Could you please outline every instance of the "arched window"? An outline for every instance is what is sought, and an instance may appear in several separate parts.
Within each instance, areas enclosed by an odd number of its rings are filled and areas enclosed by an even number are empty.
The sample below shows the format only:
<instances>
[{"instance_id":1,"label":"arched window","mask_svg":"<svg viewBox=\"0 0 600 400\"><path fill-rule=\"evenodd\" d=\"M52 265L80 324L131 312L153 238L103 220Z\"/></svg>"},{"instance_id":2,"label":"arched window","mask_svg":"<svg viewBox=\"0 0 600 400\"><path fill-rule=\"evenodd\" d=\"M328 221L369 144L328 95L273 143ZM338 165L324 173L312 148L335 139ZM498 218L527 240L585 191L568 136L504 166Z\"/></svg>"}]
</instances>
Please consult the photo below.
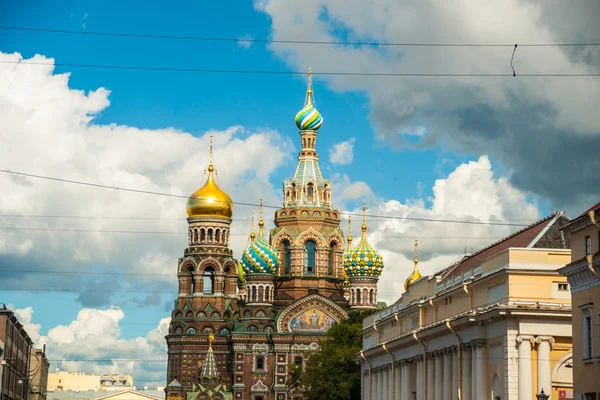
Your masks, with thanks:
<instances>
[{"instance_id":1,"label":"arched window","mask_svg":"<svg viewBox=\"0 0 600 400\"><path fill-rule=\"evenodd\" d=\"M257 290L256 286L253 286L252 288L252 292L251 301L252 301L256 302L258 299L257 294Z\"/></svg>"},{"instance_id":2,"label":"arched window","mask_svg":"<svg viewBox=\"0 0 600 400\"><path fill-rule=\"evenodd\" d=\"M337 248L337 247L335 242L331 242L330 247L329 256L328 269L328 273L330 276L334 276L336 252Z\"/></svg>"},{"instance_id":3,"label":"arched window","mask_svg":"<svg viewBox=\"0 0 600 400\"><path fill-rule=\"evenodd\" d=\"M193 229L193 243L197 243L198 241L198 229Z\"/></svg>"},{"instance_id":4,"label":"arched window","mask_svg":"<svg viewBox=\"0 0 600 400\"><path fill-rule=\"evenodd\" d=\"M313 240L309 240L305 242L305 269L304 271L305 275L314 275L315 271L315 261L316 245Z\"/></svg>"},{"instance_id":5,"label":"arched window","mask_svg":"<svg viewBox=\"0 0 600 400\"><path fill-rule=\"evenodd\" d=\"M361 304L361 291L362 290L358 289L356 291L356 304Z\"/></svg>"},{"instance_id":6,"label":"arched window","mask_svg":"<svg viewBox=\"0 0 600 400\"><path fill-rule=\"evenodd\" d=\"M190 286L191 292L193 295L196 291L196 284L194 274L194 267L191 265L190 264L187 268L187 270L190 276L191 284L191 288Z\"/></svg>"},{"instance_id":7,"label":"arched window","mask_svg":"<svg viewBox=\"0 0 600 400\"><path fill-rule=\"evenodd\" d=\"M210 227L208 230L208 236L207 240L210 242L214 241L213 240L213 231Z\"/></svg>"},{"instance_id":8,"label":"arched window","mask_svg":"<svg viewBox=\"0 0 600 400\"><path fill-rule=\"evenodd\" d=\"M219 244L220 242L221 237L221 233L220 229L217 229L216 232L216 240Z\"/></svg>"},{"instance_id":9,"label":"arched window","mask_svg":"<svg viewBox=\"0 0 600 400\"><path fill-rule=\"evenodd\" d=\"M314 189L314 187L312 183L308 183L307 186L307 200L309 201L313 201Z\"/></svg>"},{"instance_id":10,"label":"arched window","mask_svg":"<svg viewBox=\"0 0 600 400\"><path fill-rule=\"evenodd\" d=\"M283 266L284 274L289 275L291 270L291 251L290 247L291 245L289 241L290 240L285 240L282 242L283 246Z\"/></svg>"},{"instance_id":11,"label":"arched window","mask_svg":"<svg viewBox=\"0 0 600 400\"><path fill-rule=\"evenodd\" d=\"M200 242L204 242L206 238L205 237L205 231L206 233L205 229L201 229L200 232Z\"/></svg>"},{"instance_id":12,"label":"arched window","mask_svg":"<svg viewBox=\"0 0 600 400\"><path fill-rule=\"evenodd\" d=\"M373 305L374 303L374 291L372 288L369 293L369 304Z\"/></svg>"},{"instance_id":13,"label":"arched window","mask_svg":"<svg viewBox=\"0 0 600 400\"><path fill-rule=\"evenodd\" d=\"M206 294L213 294L214 292L214 268L211 266L209 266L204 269L203 276L203 293Z\"/></svg>"},{"instance_id":14,"label":"arched window","mask_svg":"<svg viewBox=\"0 0 600 400\"><path fill-rule=\"evenodd\" d=\"M292 186L292 190L291 194L292 200L295 200L296 198L296 187L295 183L292 183L291 186Z\"/></svg>"}]
</instances>

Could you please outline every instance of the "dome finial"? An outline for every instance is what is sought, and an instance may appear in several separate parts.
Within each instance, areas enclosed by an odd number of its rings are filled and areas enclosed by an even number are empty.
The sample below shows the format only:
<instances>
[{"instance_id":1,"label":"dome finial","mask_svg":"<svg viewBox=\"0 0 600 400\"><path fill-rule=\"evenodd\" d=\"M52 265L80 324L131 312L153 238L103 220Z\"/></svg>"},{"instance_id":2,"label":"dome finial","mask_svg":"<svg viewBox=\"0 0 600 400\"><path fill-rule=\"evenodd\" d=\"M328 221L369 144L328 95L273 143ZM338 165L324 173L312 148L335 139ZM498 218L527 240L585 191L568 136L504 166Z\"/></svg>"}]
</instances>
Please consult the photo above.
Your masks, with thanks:
<instances>
[{"instance_id":1,"label":"dome finial","mask_svg":"<svg viewBox=\"0 0 600 400\"><path fill-rule=\"evenodd\" d=\"M213 172L214 171L213 156L213 135L210 135L209 155L209 163L208 170L209 172Z\"/></svg>"},{"instance_id":2,"label":"dome finial","mask_svg":"<svg viewBox=\"0 0 600 400\"><path fill-rule=\"evenodd\" d=\"M260 199L259 218L258 224L259 230L258 236L264 236L264 231L263 208L263 199L261 195Z\"/></svg>"},{"instance_id":3,"label":"dome finial","mask_svg":"<svg viewBox=\"0 0 600 400\"><path fill-rule=\"evenodd\" d=\"M362 211L363 209L362 224L361 228L362 232L362 237L365 238L366 238L367 227L366 220L366 200L363 201L363 206Z\"/></svg>"},{"instance_id":4,"label":"dome finial","mask_svg":"<svg viewBox=\"0 0 600 400\"><path fill-rule=\"evenodd\" d=\"M254 242L256 237L254 223L255 218L254 217L254 211L252 211L251 224L251 229L250 240L252 244Z\"/></svg>"},{"instance_id":5,"label":"dome finial","mask_svg":"<svg viewBox=\"0 0 600 400\"><path fill-rule=\"evenodd\" d=\"M414 251L414 262L415 266L418 265L419 260L418 259L418 238L415 238Z\"/></svg>"},{"instance_id":6,"label":"dome finial","mask_svg":"<svg viewBox=\"0 0 600 400\"><path fill-rule=\"evenodd\" d=\"M348 251L351 250L352 243L353 239L351 232L351 214L349 214L348 217L348 234L347 238L348 244Z\"/></svg>"},{"instance_id":7,"label":"dome finial","mask_svg":"<svg viewBox=\"0 0 600 400\"><path fill-rule=\"evenodd\" d=\"M305 102L305 106L307 105L311 105L313 104L312 93L312 67L309 67L307 83L307 97Z\"/></svg>"}]
</instances>

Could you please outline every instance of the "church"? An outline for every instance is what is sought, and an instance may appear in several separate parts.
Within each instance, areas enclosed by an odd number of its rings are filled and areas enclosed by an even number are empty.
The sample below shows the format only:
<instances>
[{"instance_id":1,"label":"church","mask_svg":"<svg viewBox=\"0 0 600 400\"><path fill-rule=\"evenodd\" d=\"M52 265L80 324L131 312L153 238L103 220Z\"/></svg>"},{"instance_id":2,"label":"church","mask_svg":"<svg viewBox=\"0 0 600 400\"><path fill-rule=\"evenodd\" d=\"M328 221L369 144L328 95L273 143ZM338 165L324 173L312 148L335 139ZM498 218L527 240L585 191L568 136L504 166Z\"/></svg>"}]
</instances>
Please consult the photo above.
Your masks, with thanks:
<instances>
[{"instance_id":1,"label":"church","mask_svg":"<svg viewBox=\"0 0 600 400\"><path fill-rule=\"evenodd\" d=\"M315 143L324 118L316 109L309 70L304 107L296 115L295 122L299 131L301 146L296 170L292 178L283 182L283 206L275 211L273 228L266 237L261 199L256 229L252 221L249 245L240 255L235 255L229 246L230 230L235 203L218 185L214 178L215 164L212 155L212 137L207 179L204 186L191 195L187 203L188 245L177 265L179 292L175 301L167 341L168 346L167 399L206 400L235 400L303 399L302 392L288 389L287 382L290 368L302 367L306 355L319 349L329 327L346 318L350 309L374 309L377 304L377 282L384 266L381 255L369 245L366 235L367 229L364 205L360 240L354 245L349 231L345 243L340 212L333 207L333 186L321 173Z\"/></svg>"}]
</instances>

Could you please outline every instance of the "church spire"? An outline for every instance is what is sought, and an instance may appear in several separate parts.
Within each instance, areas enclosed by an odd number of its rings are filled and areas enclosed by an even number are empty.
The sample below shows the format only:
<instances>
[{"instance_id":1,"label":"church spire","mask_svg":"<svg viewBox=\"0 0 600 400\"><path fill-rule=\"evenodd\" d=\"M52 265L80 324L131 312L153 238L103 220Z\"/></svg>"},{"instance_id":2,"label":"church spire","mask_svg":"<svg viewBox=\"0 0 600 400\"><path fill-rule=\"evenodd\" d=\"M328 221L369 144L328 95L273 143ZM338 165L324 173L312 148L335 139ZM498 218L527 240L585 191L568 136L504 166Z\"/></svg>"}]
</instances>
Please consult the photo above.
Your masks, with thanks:
<instances>
[{"instance_id":1,"label":"church spire","mask_svg":"<svg viewBox=\"0 0 600 400\"><path fill-rule=\"evenodd\" d=\"M263 199L261 195L260 199L259 218L258 224L259 230L258 235L262 237L264 237L264 229L263 210Z\"/></svg>"},{"instance_id":2,"label":"church spire","mask_svg":"<svg viewBox=\"0 0 600 400\"><path fill-rule=\"evenodd\" d=\"M350 251L351 250L353 238L351 232L351 214L349 214L348 217L348 234L347 238L348 246L348 251Z\"/></svg>"},{"instance_id":3,"label":"church spire","mask_svg":"<svg viewBox=\"0 0 600 400\"><path fill-rule=\"evenodd\" d=\"M212 347L212 343L214 340L214 336L211 332L208 337L209 347L206 355L206 359L202 367L201 376L205 376L210 377L218 375L218 372L214 356Z\"/></svg>"},{"instance_id":4,"label":"church spire","mask_svg":"<svg viewBox=\"0 0 600 400\"><path fill-rule=\"evenodd\" d=\"M253 243L256 237L255 230L255 222L254 211L252 211L251 224L251 230L250 239L251 243Z\"/></svg>"}]
</instances>

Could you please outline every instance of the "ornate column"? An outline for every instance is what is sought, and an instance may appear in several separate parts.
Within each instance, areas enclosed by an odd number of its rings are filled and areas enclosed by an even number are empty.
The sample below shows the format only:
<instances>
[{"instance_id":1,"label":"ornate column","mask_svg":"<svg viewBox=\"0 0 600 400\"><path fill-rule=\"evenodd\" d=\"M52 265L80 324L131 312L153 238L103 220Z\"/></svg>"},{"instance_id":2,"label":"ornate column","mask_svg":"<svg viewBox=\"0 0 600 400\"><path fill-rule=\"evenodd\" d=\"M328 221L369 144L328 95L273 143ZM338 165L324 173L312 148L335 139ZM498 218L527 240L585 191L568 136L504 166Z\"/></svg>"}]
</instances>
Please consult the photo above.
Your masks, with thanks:
<instances>
[{"instance_id":1,"label":"ornate column","mask_svg":"<svg viewBox=\"0 0 600 400\"><path fill-rule=\"evenodd\" d=\"M476 357L476 351L475 342L471 342L470 344L471 350L471 377L470 375L471 383L471 393L472 399L476 400L477 388L477 376L476 370L477 372Z\"/></svg>"},{"instance_id":2,"label":"ornate column","mask_svg":"<svg viewBox=\"0 0 600 400\"><path fill-rule=\"evenodd\" d=\"M533 399L532 386L532 374L531 351L531 345L534 339L530 336L517 336L518 350L518 354L519 358L518 363L518 386L519 400L526 399Z\"/></svg>"},{"instance_id":3,"label":"ornate column","mask_svg":"<svg viewBox=\"0 0 600 400\"><path fill-rule=\"evenodd\" d=\"M488 389L489 385L488 386L489 379L487 371L487 366L489 363L488 351L486 346L485 341L476 341L476 367L477 365L476 373L477 385L476 383L477 390L474 397L477 399L484 399L489 397Z\"/></svg>"},{"instance_id":4,"label":"ornate column","mask_svg":"<svg viewBox=\"0 0 600 400\"><path fill-rule=\"evenodd\" d=\"M463 344L461 349L462 353L462 382L460 383L461 387L461 394L462 400L472 400L472 375L472 367L471 369L472 360L471 349L469 344Z\"/></svg>"},{"instance_id":5,"label":"ornate column","mask_svg":"<svg viewBox=\"0 0 600 400\"><path fill-rule=\"evenodd\" d=\"M373 372L373 396L372 400L379 400L381 391L380 386L380 376L379 369L374 369Z\"/></svg>"},{"instance_id":6,"label":"ornate column","mask_svg":"<svg viewBox=\"0 0 600 400\"><path fill-rule=\"evenodd\" d=\"M444 349L443 354L443 400L452 400L452 379L455 379L452 375L452 355L450 349Z\"/></svg>"},{"instance_id":7,"label":"ornate column","mask_svg":"<svg viewBox=\"0 0 600 400\"><path fill-rule=\"evenodd\" d=\"M443 365L443 355L441 351L436 351L435 354L436 355L435 362L435 389L433 399L438 400L443 400L443 380L444 376Z\"/></svg>"},{"instance_id":8,"label":"ornate column","mask_svg":"<svg viewBox=\"0 0 600 400\"><path fill-rule=\"evenodd\" d=\"M458 367L458 356L457 352L462 350L459 348L453 348L451 355L452 359L451 360L452 368L451 399L454 400L458 400L458 389L459 385L458 378L459 380Z\"/></svg>"},{"instance_id":9,"label":"ornate column","mask_svg":"<svg viewBox=\"0 0 600 400\"><path fill-rule=\"evenodd\" d=\"M361 399L364 400L371 400L369 382L369 377L370 371L366 370L363 374L362 395Z\"/></svg>"},{"instance_id":10,"label":"ornate column","mask_svg":"<svg viewBox=\"0 0 600 400\"><path fill-rule=\"evenodd\" d=\"M551 362L551 346L555 341L553 337L543 336L539 336L535 339L538 344L537 364L538 384L538 394L543 389L549 396L548 400L552 400Z\"/></svg>"},{"instance_id":11,"label":"ornate column","mask_svg":"<svg viewBox=\"0 0 600 400\"><path fill-rule=\"evenodd\" d=\"M413 385L412 378L411 370L412 364L409 360L403 360L402 367L402 380L401 393L402 393L401 400L412 400Z\"/></svg>"}]
</instances>

